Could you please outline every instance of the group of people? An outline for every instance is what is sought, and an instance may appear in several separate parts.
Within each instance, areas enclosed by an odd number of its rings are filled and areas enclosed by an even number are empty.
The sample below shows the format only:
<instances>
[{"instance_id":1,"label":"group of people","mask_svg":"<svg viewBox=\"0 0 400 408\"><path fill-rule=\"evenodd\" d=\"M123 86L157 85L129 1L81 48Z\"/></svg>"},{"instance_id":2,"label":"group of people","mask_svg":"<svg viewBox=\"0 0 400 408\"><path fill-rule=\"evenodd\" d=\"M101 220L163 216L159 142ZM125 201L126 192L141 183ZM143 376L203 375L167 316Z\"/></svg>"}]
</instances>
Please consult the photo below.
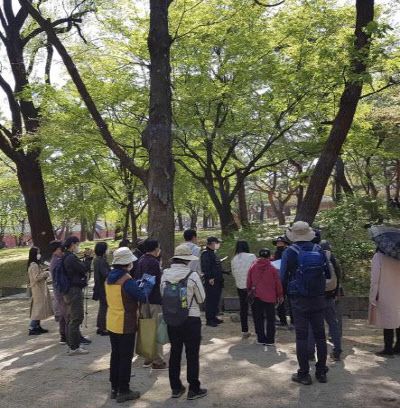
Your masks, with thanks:
<instances>
[{"instance_id":1,"label":"group of people","mask_svg":"<svg viewBox=\"0 0 400 408\"><path fill-rule=\"evenodd\" d=\"M218 253L222 241L215 237L209 237L204 251L198 244L196 230L186 230L184 234L185 243L175 248L170 267L162 270L160 263L160 245L156 239L141 240L133 250L129 241L122 241L119 248L114 251L111 266L108 262L108 247L106 242L97 242L94 253L86 248L82 258L77 257L80 252L79 239L71 236L63 243L55 241L50 243L52 256L48 273L40 268L40 254L37 248L30 248L28 270L32 295L30 335L39 335L48 331L41 327L40 321L54 314L46 281L52 277L54 292L54 313L59 323L60 343L68 345L68 356L87 354L88 350L81 345L91 342L81 334L80 329L84 319L84 291L88 283L88 274L92 265L94 273L93 299L98 300L97 334L110 337L111 348L110 369L111 397L119 402L140 398L139 392L130 389L131 369L139 316L154 318L164 317L171 346L168 365L164 358L161 344L152 359L145 359L144 366L157 370L168 369L172 398L179 398L187 391L180 378L182 350L185 346L187 363L188 399L193 400L207 395L207 390L201 387L199 377L201 330L200 305L205 302L206 325L214 329L224 322L219 317L221 295L224 283L222 261ZM300 220L288 228L285 236L274 239L275 253L265 248L260 250L257 256L251 253L247 241L238 241L230 269L235 280L240 303L240 316L242 336L245 340L250 337L248 314L250 306L253 317L257 343L273 348L275 344L276 325L295 327L297 356L299 368L291 380L306 385L311 384L310 361L316 361L315 375L318 382L327 382L327 344L325 330L326 321L333 346L331 357L338 362L341 356L341 319L337 311L338 299L341 294L341 271L328 242L322 240L319 232ZM387 326L389 321L382 322L381 288L383 280L381 266L386 260L378 253L374 259L374 269L371 292L371 318ZM395 329L400 326L400 314L385 317L392 319L389 327L384 327L385 349L381 354L388 355L399 352L400 330L397 328L397 343L393 346ZM66 289L59 284L61 271L65 273L68 283ZM178 289L179 296L177 306L174 296ZM289 313L291 325L286 321Z\"/></svg>"}]
</instances>

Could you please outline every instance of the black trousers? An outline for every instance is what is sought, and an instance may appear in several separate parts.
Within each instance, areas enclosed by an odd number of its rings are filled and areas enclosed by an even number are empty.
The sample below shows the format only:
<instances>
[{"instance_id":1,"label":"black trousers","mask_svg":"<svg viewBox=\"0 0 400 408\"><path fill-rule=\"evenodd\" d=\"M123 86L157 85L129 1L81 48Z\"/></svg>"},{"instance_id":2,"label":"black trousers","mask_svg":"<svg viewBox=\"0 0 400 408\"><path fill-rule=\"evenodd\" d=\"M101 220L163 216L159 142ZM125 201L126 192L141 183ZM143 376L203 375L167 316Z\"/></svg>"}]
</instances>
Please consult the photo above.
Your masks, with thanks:
<instances>
[{"instance_id":1,"label":"black trousers","mask_svg":"<svg viewBox=\"0 0 400 408\"><path fill-rule=\"evenodd\" d=\"M102 331L106 331L106 316L108 307L106 299L106 297L100 296L99 301L99 307L97 317L97 328Z\"/></svg>"},{"instance_id":2,"label":"black trousers","mask_svg":"<svg viewBox=\"0 0 400 408\"><path fill-rule=\"evenodd\" d=\"M287 321L286 311L286 307L284 302L279 305L278 306L276 311L280 321L281 325L285 326L289 323Z\"/></svg>"},{"instance_id":3,"label":"black trousers","mask_svg":"<svg viewBox=\"0 0 400 408\"><path fill-rule=\"evenodd\" d=\"M258 341L262 343L267 343L271 344L275 342L275 303L268 303L263 301L258 298L255 298L252 308L253 315L255 327L256 332Z\"/></svg>"},{"instance_id":4,"label":"black trousers","mask_svg":"<svg viewBox=\"0 0 400 408\"><path fill-rule=\"evenodd\" d=\"M327 356L327 348L324 321L324 315L326 304L326 298L324 296L310 298L302 297L291 297L290 300L293 313L296 333L296 350L299 367L298 374L302 376L309 374L308 335L310 325L314 335L317 351L316 373L325 373L327 370L326 364Z\"/></svg>"},{"instance_id":5,"label":"black trousers","mask_svg":"<svg viewBox=\"0 0 400 408\"><path fill-rule=\"evenodd\" d=\"M170 385L172 390L180 390L182 386L182 383L180 379L181 365L181 361L183 346L185 346L185 350L187 363L187 380L189 384L189 389L196 392L200 389L199 372L199 355L201 339L201 321L200 317L188 317L183 325L176 327L168 326L168 333L171 345L169 364L169 375Z\"/></svg>"},{"instance_id":6,"label":"black trousers","mask_svg":"<svg viewBox=\"0 0 400 408\"><path fill-rule=\"evenodd\" d=\"M127 392L129 389L131 374L131 368L135 342L135 333L123 334L118 334L110 332L111 351L110 368L110 380L112 388L120 392Z\"/></svg>"},{"instance_id":7,"label":"black trousers","mask_svg":"<svg viewBox=\"0 0 400 408\"><path fill-rule=\"evenodd\" d=\"M400 351L400 328L399 328L395 330L393 329L385 329L383 330L384 338L384 348L385 352L392 353L393 353L394 349L398 352ZM394 333L396 330L396 343L394 347L393 349L394 341Z\"/></svg>"},{"instance_id":8,"label":"black trousers","mask_svg":"<svg viewBox=\"0 0 400 408\"><path fill-rule=\"evenodd\" d=\"M219 311L219 304L221 296L222 290L222 282L215 280L214 285L210 285L207 281L205 285L206 298L205 313L207 322L210 322L216 319Z\"/></svg>"},{"instance_id":9,"label":"black trousers","mask_svg":"<svg viewBox=\"0 0 400 408\"><path fill-rule=\"evenodd\" d=\"M249 328L248 327L248 310L249 306L248 301L248 293L247 289L241 289L237 288L240 304L240 315L241 327L242 333L247 333Z\"/></svg>"}]
</instances>

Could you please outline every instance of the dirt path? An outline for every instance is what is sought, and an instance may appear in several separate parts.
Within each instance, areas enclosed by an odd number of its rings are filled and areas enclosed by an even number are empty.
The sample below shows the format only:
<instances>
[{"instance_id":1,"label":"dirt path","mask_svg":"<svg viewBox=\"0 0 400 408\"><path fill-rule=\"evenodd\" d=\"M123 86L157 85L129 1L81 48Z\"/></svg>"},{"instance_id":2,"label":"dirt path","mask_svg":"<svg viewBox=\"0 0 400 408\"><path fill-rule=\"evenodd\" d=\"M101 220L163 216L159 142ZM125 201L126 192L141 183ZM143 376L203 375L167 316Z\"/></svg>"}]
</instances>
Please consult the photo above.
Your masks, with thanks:
<instances>
[{"instance_id":1,"label":"dirt path","mask_svg":"<svg viewBox=\"0 0 400 408\"><path fill-rule=\"evenodd\" d=\"M132 380L133 386L141 391L143 397L135 403L126 403L121 406L150 407L211 407L328 408L332 407L389 408L400 408L400 357L388 360L376 357L370 352L378 350L381 340L379 331L370 329L361 321L345 321L344 361L330 365L329 384L314 383L311 387L298 386L290 381L290 376L297 368L294 352L294 333L278 330L277 351L271 350L254 344L254 338L245 342L241 340L239 326L225 315L225 323L217 329L204 327L201 354L201 383L209 389L209 396L201 400L189 402L182 398L178 401L170 399L167 371L155 373L141 367L142 360L138 359L134 364L135 376ZM110 347L108 338L96 336L94 325L97 305L91 304L89 310L89 328L82 330L94 340L87 356L67 357L65 346L59 345L56 323L50 319L42 325L51 330L49 334L33 338L27 336L28 301L24 300L0 301L0 408L94 408L120 406L109 399L108 364Z\"/></svg>"}]
</instances>

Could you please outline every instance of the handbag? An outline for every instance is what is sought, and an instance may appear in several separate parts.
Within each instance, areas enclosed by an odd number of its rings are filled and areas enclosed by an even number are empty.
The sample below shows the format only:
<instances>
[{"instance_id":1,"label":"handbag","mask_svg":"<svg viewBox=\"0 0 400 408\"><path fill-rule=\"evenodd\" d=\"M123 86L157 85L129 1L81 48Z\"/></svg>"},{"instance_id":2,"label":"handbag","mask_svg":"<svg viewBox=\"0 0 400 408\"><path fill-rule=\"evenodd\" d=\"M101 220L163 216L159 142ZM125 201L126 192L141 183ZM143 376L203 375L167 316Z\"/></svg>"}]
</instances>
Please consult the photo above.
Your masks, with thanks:
<instances>
[{"instance_id":1,"label":"handbag","mask_svg":"<svg viewBox=\"0 0 400 408\"><path fill-rule=\"evenodd\" d=\"M143 307L146 311L145 315L141 312L139 318L137 335L136 348L136 353L141 356L147 360L153 360L156 358L158 350L157 349L157 333L158 319L154 317L150 317L151 315L150 310L150 306L147 300Z\"/></svg>"},{"instance_id":2,"label":"handbag","mask_svg":"<svg viewBox=\"0 0 400 408\"><path fill-rule=\"evenodd\" d=\"M169 343L170 342L168 334L168 328L166 323L161 315L160 316L160 321L158 325L157 332L157 343L161 345L164 345Z\"/></svg>"}]
</instances>

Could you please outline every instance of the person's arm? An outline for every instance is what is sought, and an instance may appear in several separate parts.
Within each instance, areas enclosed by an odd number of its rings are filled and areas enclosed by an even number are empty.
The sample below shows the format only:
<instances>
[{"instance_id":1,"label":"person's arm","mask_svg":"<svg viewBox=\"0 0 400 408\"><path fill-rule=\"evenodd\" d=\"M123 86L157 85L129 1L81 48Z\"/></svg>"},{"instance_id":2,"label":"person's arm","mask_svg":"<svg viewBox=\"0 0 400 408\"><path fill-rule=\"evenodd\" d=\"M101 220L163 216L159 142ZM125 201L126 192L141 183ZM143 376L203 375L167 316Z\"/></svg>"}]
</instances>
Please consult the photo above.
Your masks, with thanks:
<instances>
[{"instance_id":1,"label":"person's arm","mask_svg":"<svg viewBox=\"0 0 400 408\"><path fill-rule=\"evenodd\" d=\"M110 271L110 267L106 259L102 259L99 265L99 273L103 278L107 278L108 275Z\"/></svg>"},{"instance_id":2,"label":"person's arm","mask_svg":"<svg viewBox=\"0 0 400 408\"><path fill-rule=\"evenodd\" d=\"M135 300L142 302L146 300L146 296L145 293L136 280L132 279L129 279L124 283L123 288L124 290L128 295L129 296Z\"/></svg>"},{"instance_id":3,"label":"person's arm","mask_svg":"<svg viewBox=\"0 0 400 408\"><path fill-rule=\"evenodd\" d=\"M339 263L333 254L331 254L331 261L334 268L337 279L337 286L335 291L335 295L337 296L340 295L340 288L342 276L342 272Z\"/></svg>"},{"instance_id":4,"label":"person's arm","mask_svg":"<svg viewBox=\"0 0 400 408\"><path fill-rule=\"evenodd\" d=\"M31 269L30 271L32 278L32 280L35 282L39 282L48 279L50 275L48 271L44 271L40 268L38 264L34 263L31 263L30 268Z\"/></svg>"},{"instance_id":5,"label":"person's arm","mask_svg":"<svg viewBox=\"0 0 400 408\"><path fill-rule=\"evenodd\" d=\"M91 263L92 259L90 258L86 258L82 261L78 259L75 255L71 254L71 255L66 256L64 260L64 265L67 272L72 275L78 274L80 275L84 275L88 272L90 271Z\"/></svg>"},{"instance_id":6,"label":"person's arm","mask_svg":"<svg viewBox=\"0 0 400 408\"><path fill-rule=\"evenodd\" d=\"M253 267L254 266L250 267L247 277L247 285L246 285L248 290L250 290L253 286L252 276L253 274Z\"/></svg>"},{"instance_id":7,"label":"person's arm","mask_svg":"<svg viewBox=\"0 0 400 408\"><path fill-rule=\"evenodd\" d=\"M194 284L193 289L193 295L195 298L197 303L200 304L204 302L205 298L205 291L201 280L198 274L196 273L192 273L190 277Z\"/></svg>"},{"instance_id":8,"label":"person's arm","mask_svg":"<svg viewBox=\"0 0 400 408\"><path fill-rule=\"evenodd\" d=\"M379 280L380 282L381 267L380 256L377 252L372 259L371 272L371 284L370 288L369 301L371 305L376 306L377 302L379 298Z\"/></svg>"},{"instance_id":9,"label":"person's arm","mask_svg":"<svg viewBox=\"0 0 400 408\"><path fill-rule=\"evenodd\" d=\"M287 291L288 282L289 278L288 267L288 254L290 253L289 249L288 249L283 252L281 260L281 264L280 269L279 276L284 290Z\"/></svg>"},{"instance_id":10,"label":"person's arm","mask_svg":"<svg viewBox=\"0 0 400 408\"><path fill-rule=\"evenodd\" d=\"M201 261L201 266L206 280L208 280L215 279L216 275L216 270L215 255L210 251L206 251L202 254ZM214 257L211 256L214 255Z\"/></svg>"},{"instance_id":11,"label":"person's arm","mask_svg":"<svg viewBox=\"0 0 400 408\"><path fill-rule=\"evenodd\" d=\"M275 284L275 289L278 302L281 302L283 298L283 289L282 285L278 272L274 267L273 269L273 273Z\"/></svg>"}]
</instances>

